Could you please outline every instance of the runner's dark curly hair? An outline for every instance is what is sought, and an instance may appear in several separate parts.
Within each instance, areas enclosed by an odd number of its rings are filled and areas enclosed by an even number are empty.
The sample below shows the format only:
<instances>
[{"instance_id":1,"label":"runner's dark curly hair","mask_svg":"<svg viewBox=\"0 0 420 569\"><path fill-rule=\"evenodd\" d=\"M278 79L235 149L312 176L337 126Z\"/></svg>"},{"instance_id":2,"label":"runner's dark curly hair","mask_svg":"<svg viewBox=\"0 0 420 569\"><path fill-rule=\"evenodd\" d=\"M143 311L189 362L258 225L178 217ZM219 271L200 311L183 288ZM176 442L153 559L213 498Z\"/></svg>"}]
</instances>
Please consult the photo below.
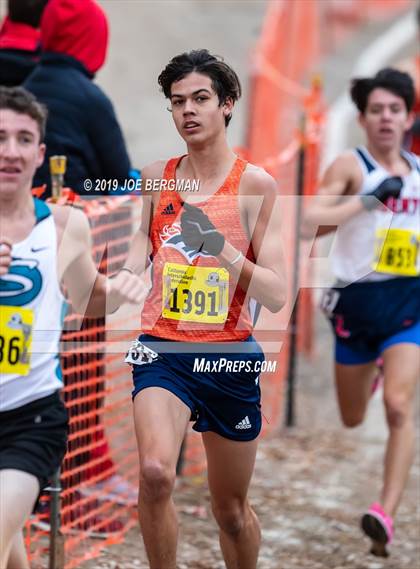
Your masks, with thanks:
<instances>
[{"instance_id":1,"label":"runner's dark curly hair","mask_svg":"<svg viewBox=\"0 0 420 569\"><path fill-rule=\"evenodd\" d=\"M413 80L409 74L392 68L383 68L372 78L357 78L352 80L351 85L350 92L352 100L362 115L365 113L370 93L377 88L381 88L389 91L403 99L408 113L412 110L415 98L415 90Z\"/></svg>"},{"instance_id":2,"label":"runner's dark curly hair","mask_svg":"<svg viewBox=\"0 0 420 569\"><path fill-rule=\"evenodd\" d=\"M212 82L212 86L218 97L220 106L229 98L235 102L241 95L241 87L239 79L235 71L218 56L211 55L207 49L200 49L178 55L172 59L158 77L158 82L161 87L165 97L170 98L172 84L182 79L190 73L195 72L208 76ZM227 127L232 117L231 114L224 118Z\"/></svg>"}]
</instances>

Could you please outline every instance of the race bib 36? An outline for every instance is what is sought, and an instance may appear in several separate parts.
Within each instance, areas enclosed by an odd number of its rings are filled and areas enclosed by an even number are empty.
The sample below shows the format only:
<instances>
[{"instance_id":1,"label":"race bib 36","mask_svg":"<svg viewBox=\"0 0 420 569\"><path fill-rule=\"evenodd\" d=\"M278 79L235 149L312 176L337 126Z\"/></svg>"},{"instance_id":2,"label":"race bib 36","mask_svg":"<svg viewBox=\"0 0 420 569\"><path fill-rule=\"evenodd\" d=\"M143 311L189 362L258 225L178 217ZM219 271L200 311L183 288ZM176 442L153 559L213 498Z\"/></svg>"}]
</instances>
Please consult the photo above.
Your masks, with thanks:
<instances>
[{"instance_id":1,"label":"race bib 36","mask_svg":"<svg viewBox=\"0 0 420 569\"><path fill-rule=\"evenodd\" d=\"M19 307L2 305L0 308L0 373L10 373L23 375L27 375L30 370L30 354L32 338L32 332L34 320L34 314L32 310Z\"/></svg>"}]
</instances>

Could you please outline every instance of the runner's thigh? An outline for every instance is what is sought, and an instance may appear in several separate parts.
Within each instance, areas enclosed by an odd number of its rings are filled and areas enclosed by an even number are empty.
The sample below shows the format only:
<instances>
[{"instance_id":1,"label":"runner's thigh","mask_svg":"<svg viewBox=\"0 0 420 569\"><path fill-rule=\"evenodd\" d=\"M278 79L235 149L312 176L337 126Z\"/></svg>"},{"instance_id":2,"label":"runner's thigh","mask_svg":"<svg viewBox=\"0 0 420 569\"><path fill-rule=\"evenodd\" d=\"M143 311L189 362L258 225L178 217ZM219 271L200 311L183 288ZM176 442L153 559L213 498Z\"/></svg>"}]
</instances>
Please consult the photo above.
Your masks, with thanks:
<instances>
[{"instance_id":1,"label":"runner's thigh","mask_svg":"<svg viewBox=\"0 0 420 569\"><path fill-rule=\"evenodd\" d=\"M420 377L420 347L412 343L403 343L390 346L383 353L385 383L384 381L384 396L386 400L389 397L401 399L405 402L414 400L415 389Z\"/></svg>"},{"instance_id":2,"label":"runner's thigh","mask_svg":"<svg viewBox=\"0 0 420 569\"><path fill-rule=\"evenodd\" d=\"M337 397L342 417L349 420L359 418L363 415L371 395L372 386L375 375L378 371L375 361L363 364L347 365L335 363L335 376Z\"/></svg>"},{"instance_id":3,"label":"runner's thigh","mask_svg":"<svg viewBox=\"0 0 420 569\"><path fill-rule=\"evenodd\" d=\"M251 441L235 441L222 437L214 432L207 432L202 435L207 457L208 474L209 488L213 498L218 501L232 497L241 499L245 499L253 472L258 442L258 438Z\"/></svg>"},{"instance_id":4,"label":"runner's thigh","mask_svg":"<svg viewBox=\"0 0 420 569\"><path fill-rule=\"evenodd\" d=\"M134 401L134 418L137 441L141 460L143 456L156 457L171 465L176 465L180 448L191 414L190 408L175 395L166 389L158 387L148 387L136 394Z\"/></svg>"}]
</instances>

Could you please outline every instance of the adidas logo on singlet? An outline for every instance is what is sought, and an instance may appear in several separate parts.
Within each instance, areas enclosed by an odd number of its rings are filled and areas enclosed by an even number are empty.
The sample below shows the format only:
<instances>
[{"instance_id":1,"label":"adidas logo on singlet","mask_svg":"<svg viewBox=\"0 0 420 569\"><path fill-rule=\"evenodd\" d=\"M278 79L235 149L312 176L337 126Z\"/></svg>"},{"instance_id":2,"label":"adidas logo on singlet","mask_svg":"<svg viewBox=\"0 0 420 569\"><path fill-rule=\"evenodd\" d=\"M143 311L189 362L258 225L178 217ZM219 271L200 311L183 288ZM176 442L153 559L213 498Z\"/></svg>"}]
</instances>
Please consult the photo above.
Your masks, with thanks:
<instances>
[{"instance_id":1,"label":"adidas logo on singlet","mask_svg":"<svg viewBox=\"0 0 420 569\"><path fill-rule=\"evenodd\" d=\"M167 215L175 214L175 210L172 203L168 203L170 204L168 205L162 210L162 214Z\"/></svg>"},{"instance_id":2,"label":"adidas logo on singlet","mask_svg":"<svg viewBox=\"0 0 420 569\"><path fill-rule=\"evenodd\" d=\"M235 429L241 430L242 429L250 429L252 426L249 420L249 418L247 415L245 418L238 423L235 427Z\"/></svg>"}]
</instances>

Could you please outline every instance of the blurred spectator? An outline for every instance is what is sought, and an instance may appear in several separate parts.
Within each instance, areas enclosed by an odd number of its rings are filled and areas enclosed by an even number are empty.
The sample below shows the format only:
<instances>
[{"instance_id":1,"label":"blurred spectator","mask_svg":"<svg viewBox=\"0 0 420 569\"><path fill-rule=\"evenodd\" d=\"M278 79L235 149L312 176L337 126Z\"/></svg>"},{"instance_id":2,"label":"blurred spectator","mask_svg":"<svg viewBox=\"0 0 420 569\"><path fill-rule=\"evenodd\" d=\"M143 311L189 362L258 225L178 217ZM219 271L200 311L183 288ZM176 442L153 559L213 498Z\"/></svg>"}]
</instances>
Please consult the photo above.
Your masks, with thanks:
<instances>
[{"instance_id":1,"label":"blurred spectator","mask_svg":"<svg viewBox=\"0 0 420 569\"><path fill-rule=\"evenodd\" d=\"M8 0L8 13L0 26L0 84L7 86L19 86L33 70L40 58L40 39L39 24L43 10L48 0Z\"/></svg>"},{"instance_id":2,"label":"blurred spectator","mask_svg":"<svg viewBox=\"0 0 420 569\"><path fill-rule=\"evenodd\" d=\"M67 156L66 185L81 195L92 195L84 191L84 180L117 179L121 185L129 175L130 162L121 130L111 102L102 90L92 82L94 75L104 64L108 43L108 25L105 13L94 0L49 0L41 20L41 39L43 50L40 63L23 85L47 106L49 113L46 136L47 158L35 175L35 186L47 185L47 196L51 195L48 165L49 156L58 154Z\"/></svg>"}]
</instances>

